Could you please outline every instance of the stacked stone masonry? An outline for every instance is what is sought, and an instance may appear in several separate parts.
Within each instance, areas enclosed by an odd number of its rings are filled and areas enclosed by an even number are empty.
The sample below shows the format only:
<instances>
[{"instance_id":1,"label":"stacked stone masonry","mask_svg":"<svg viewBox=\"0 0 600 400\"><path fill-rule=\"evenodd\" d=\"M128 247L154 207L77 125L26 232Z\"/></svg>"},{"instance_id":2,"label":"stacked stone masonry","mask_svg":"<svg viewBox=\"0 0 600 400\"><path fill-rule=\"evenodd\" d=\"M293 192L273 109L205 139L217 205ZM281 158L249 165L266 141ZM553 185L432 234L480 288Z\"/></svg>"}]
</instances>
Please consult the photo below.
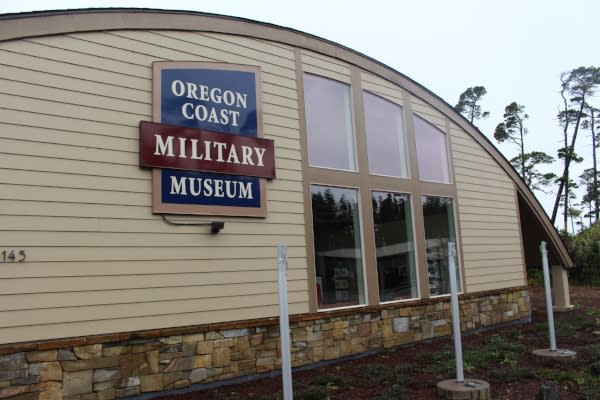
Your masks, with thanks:
<instances>
[{"instance_id":1,"label":"stacked stone masonry","mask_svg":"<svg viewBox=\"0 0 600 400\"><path fill-rule=\"evenodd\" d=\"M214 326L200 326L86 337L42 342L7 345L0 347L0 399L25 400L54 400L58 399L101 400L134 396L142 393L162 391L274 371L281 366L278 319L266 319L259 321L245 321ZM308 315L293 316L290 323L293 366L300 366L393 347L451 334L450 306L448 297ZM464 331L488 328L498 324L530 320L530 302L527 288L516 288L509 291L500 291L461 296L460 304L462 327Z\"/></svg>"}]
</instances>

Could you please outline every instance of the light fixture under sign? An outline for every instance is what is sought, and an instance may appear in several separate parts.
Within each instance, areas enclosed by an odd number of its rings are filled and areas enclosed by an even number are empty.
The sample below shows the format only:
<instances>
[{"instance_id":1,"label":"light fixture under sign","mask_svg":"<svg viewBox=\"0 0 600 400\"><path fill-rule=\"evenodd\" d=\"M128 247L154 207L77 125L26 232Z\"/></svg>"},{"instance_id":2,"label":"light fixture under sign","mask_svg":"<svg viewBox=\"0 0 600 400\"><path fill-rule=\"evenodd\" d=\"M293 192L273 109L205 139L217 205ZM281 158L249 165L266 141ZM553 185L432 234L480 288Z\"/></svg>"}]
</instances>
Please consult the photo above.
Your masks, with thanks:
<instances>
[{"instance_id":1,"label":"light fixture under sign","mask_svg":"<svg viewBox=\"0 0 600 400\"><path fill-rule=\"evenodd\" d=\"M220 232L224 227L225 222L221 221L214 221L210 222L206 221L187 221L170 219L165 215L161 215L163 219L168 223L172 225L205 226L210 226L210 231L212 234L216 234Z\"/></svg>"}]
</instances>

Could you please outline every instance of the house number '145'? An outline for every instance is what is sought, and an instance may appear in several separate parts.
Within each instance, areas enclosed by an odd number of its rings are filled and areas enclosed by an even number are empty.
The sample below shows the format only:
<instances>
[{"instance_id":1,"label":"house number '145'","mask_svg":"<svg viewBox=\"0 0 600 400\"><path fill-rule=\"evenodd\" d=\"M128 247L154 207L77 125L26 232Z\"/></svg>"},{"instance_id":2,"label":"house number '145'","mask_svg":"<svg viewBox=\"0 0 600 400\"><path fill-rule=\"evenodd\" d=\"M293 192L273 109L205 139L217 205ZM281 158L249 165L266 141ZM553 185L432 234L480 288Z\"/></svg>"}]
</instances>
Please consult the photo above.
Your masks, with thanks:
<instances>
[{"instance_id":1,"label":"house number '145'","mask_svg":"<svg viewBox=\"0 0 600 400\"><path fill-rule=\"evenodd\" d=\"M25 262L26 258L26 254L25 250L3 249L0 254L0 263Z\"/></svg>"}]
</instances>

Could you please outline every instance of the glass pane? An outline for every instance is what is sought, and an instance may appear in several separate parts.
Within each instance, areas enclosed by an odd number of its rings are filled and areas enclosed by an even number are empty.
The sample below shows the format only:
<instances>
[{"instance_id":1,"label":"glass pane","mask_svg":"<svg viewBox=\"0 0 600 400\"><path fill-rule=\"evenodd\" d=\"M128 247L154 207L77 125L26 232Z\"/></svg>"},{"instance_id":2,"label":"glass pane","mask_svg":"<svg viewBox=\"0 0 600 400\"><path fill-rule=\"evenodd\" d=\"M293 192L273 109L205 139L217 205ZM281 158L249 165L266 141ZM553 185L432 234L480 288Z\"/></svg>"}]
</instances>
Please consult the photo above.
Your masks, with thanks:
<instances>
[{"instance_id":1,"label":"glass pane","mask_svg":"<svg viewBox=\"0 0 600 400\"><path fill-rule=\"evenodd\" d=\"M418 297L414 252L414 247L410 201L410 195L381 192L373 192L372 197L376 247L379 290L380 301L391 301Z\"/></svg>"},{"instance_id":2,"label":"glass pane","mask_svg":"<svg viewBox=\"0 0 600 400\"><path fill-rule=\"evenodd\" d=\"M407 177L407 171L404 130L403 125L403 112L401 107L391 102L380 97L367 92L363 92L367 141L369 171L373 174L398 177Z\"/></svg>"},{"instance_id":3,"label":"glass pane","mask_svg":"<svg viewBox=\"0 0 600 400\"><path fill-rule=\"evenodd\" d=\"M419 173L420 180L448 183L450 183L448 161L448 155L446 143L446 135L440 130L423 119L415 115L413 118L414 123L415 135Z\"/></svg>"},{"instance_id":4,"label":"glass pane","mask_svg":"<svg viewBox=\"0 0 600 400\"><path fill-rule=\"evenodd\" d=\"M427 196L423 196L422 201L425 231L430 296L446 294L450 293L448 246L448 242L456 242L456 238L453 211L452 199L448 198ZM460 289L460 278L458 260L456 260L457 285Z\"/></svg>"},{"instance_id":5,"label":"glass pane","mask_svg":"<svg viewBox=\"0 0 600 400\"><path fill-rule=\"evenodd\" d=\"M356 171L351 107L350 86L343 83L309 74L304 74L304 95L306 115L306 123L308 139L308 156L310 166Z\"/></svg>"},{"instance_id":6,"label":"glass pane","mask_svg":"<svg viewBox=\"0 0 600 400\"><path fill-rule=\"evenodd\" d=\"M364 304L364 295L362 257L358 201L358 190L317 186L311 186L316 274L318 308L325 308Z\"/></svg>"}]
</instances>

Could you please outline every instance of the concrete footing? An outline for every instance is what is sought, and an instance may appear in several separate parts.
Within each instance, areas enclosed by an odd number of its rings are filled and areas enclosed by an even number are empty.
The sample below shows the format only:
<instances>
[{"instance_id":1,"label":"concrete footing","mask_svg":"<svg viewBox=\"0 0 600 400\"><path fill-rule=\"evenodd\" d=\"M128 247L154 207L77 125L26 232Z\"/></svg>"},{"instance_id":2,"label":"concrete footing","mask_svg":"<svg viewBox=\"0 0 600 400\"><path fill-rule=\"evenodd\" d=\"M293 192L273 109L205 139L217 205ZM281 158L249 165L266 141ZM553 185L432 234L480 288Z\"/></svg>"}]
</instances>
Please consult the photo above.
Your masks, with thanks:
<instances>
[{"instance_id":1,"label":"concrete footing","mask_svg":"<svg viewBox=\"0 0 600 400\"><path fill-rule=\"evenodd\" d=\"M554 359L561 360L568 360L576 357L576 352L571 350L563 349L559 349L553 350L549 349L539 349L533 350L532 354L536 356L537 358L545 360L550 360Z\"/></svg>"},{"instance_id":2,"label":"concrete footing","mask_svg":"<svg viewBox=\"0 0 600 400\"><path fill-rule=\"evenodd\" d=\"M452 379L442 381L437 384L437 395L445 399L460 400L487 400L491 399L489 383L482 380L474 379L467 379L463 382L458 382Z\"/></svg>"}]
</instances>

